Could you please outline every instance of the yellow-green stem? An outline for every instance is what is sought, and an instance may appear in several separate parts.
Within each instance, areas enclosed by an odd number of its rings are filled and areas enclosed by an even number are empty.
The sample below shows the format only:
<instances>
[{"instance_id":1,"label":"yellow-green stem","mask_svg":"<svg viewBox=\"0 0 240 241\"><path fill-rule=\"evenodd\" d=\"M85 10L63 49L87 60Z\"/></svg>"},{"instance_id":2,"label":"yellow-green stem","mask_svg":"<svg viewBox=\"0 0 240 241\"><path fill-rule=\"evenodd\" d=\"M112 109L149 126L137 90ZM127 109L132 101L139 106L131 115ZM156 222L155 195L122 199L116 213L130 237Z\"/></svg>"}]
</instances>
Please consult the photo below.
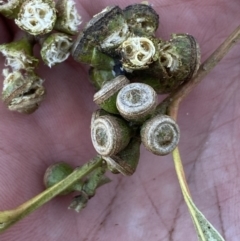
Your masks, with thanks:
<instances>
[{"instance_id":1,"label":"yellow-green stem","mask_svg":"<svg viewBox=\"0 0 240 241\"><path fill-rule=\"evenodd\" d=\"M214 68L217 64L228 52L240 39L240 26L238 26L232 33L214 52L200 67L195 77L190 81L186 83L179 87L176 91L171 94L157 107L161 110L161 108L166 109L168 114L176 121L178 112L179 106L181 102L201 80ZM195 227L200 241L225 241L222 237L198 209L195 205L193 201L189 190L179 152L178 147L173 151L173 158L176 171L184 199L187 205Z\"/></svg>"},{"instance_id":2,"label":"yellow-green stem","mask_svg":"<svg viewBox=\"0 0 240 241\"><path fill-rule=\"evenodd\" d=\"M41 193L26 202L14 209L0 212L0 233L8 228L18 221L22 219L29 214L49 201L67 188L71 186L79 180L93 171L93 170L101 165L103 161L101 157L97 156L81 167L76 168L71 174L61 181L55 185L47 189Z\"/></svg>"},{"instance_id":3,"label":"yellow-green stem","mask_svg":"<svg viewBox=\"0 0 240 241\"><path fill-rule=\"evenodd\" d=\"M199 241L224 241L224 239L212 225L198 209L194 203L191 197L191 196L187 183L179 151L177 146L177 148L173 151L173 157L175 168L179 182L185 202L188 208L196 230L198 237Z\"/></svg>"},{"instance_id":4,"label":"yellow-green stem","mask_svg":"<svg viewBox=\"0 0 240 241\"><path fill-rule=\"evenodd\" d=\"M178 146L173 152L173 157L175 168L179 182L182 192L183 196L189 210L191 216L193 220L194 224L199 231L199 226L197 220L195 220L195 212L191 205L192 201L190 191L188 187L184 171L181 160L180 154L178 148ZM200 232L200 235L203 236L202 232Z\"/></svg>"}]
</instances>

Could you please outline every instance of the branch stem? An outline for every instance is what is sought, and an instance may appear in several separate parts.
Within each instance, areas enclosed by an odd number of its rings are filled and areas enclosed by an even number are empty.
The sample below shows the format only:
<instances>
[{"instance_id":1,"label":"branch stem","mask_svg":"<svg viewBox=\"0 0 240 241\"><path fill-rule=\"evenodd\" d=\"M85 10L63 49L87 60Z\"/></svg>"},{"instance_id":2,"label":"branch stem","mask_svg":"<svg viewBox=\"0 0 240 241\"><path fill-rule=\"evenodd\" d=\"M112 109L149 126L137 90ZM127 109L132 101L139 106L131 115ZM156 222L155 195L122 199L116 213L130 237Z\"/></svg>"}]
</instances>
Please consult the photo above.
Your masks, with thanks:
<instances>
[{"instance_id":1,"label":"branch stem","mask_svg":"<svg viewBox=\"0 0 240 241\"><path fill-rule=\"evenodd\" d=\"M60 193L71 186L79 180L90 173L96 168L102 165L103 161L101 157L97 156L91 160L83 166L75 169L73 173L55 185L51 187L14 209L0 212L0 233L4 231L10 227L15 223L23 218L52 199ZM240 39L240 25L236 29L217 49L200 67L197 73L193 79L189 82L182 85L175 91L171 94L162 102L161 106L168 106L168 113L172 118L176 120L180 102L184 99L199 82L208 74L227 53ZM194 207L196 213L196 208L191 201L191 197L189 189L186 180L178 148L173 151L173 157L177 174L179 179L180 185L182 189L184 196L186 202L189 203L188 206L191 210L190 206ZM223 240L221 239L214 239L217 240Z\"/></svg>"},{"instance_id":2,"label":"branch stem","mask_svg":"<svg viewBox=\"0 0 240 241\"><path fill-rule=\"evenodd\" d=\"M187 183L183 168L181 159L178 147L173 151L173 156L175 168L180 185L185 202L189 210L194 226L196 230L199 241L224 241L224 239L218 232L214 227L206 218L196 206L192 199ZM208 238L211 237L211 239Z\"/></svg>"},{"instance_id":3,"label":"branch stem","mask_svg":"<svg viewBox=\"0 0 240 241\"><path fill-rule=\"evenodd\" d=\"M180 103L205 76L212 70L229 51L240 39L240 26L238 26L230 36L221 44L205 62L201 65L197 73L192 80L180 86L177 90L172 93L160 104L159 109L167 107L167 111L170 116L176 121ZM213 241L225 241L222 237L212 225L208 221L195 205L191 197L190 191L187 183L178 147L172 152L176 172L186 205L187 205L195 227L198 235L199 240L204 241L208 241L209 234Z\"/></svg>"},{"instance_id":4,"label":"branch stem","mask_svg":"<svg viewBox=\"0 0 240 241\"><path fill-rule=\"evenodd\" d=\"M22 219L26 216L52 199L60 193L66 189L74 185L78 181L90 173L96 168L102 165L103 161L101 157L97 156L89 161L89 162L80 167L76 168L71 174L61 181L53 186L49 188L44 191L16 208L11 210L1 211L0 214L0 233L4 231L18 221Z\"/></svg>"}]
</instances>

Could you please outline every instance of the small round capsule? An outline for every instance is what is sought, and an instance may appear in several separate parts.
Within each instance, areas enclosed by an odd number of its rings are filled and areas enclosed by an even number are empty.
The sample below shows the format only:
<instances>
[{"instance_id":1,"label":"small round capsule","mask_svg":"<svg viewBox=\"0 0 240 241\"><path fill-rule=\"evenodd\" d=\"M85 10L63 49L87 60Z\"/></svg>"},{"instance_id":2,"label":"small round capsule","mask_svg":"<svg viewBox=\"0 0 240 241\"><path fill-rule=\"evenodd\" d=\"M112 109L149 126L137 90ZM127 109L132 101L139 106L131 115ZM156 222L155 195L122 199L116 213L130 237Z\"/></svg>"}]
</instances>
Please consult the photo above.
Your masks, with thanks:
<instances>
[{"instance_id":1,"label":"small round capsule","mask_svg":"<svg viewBox=\"0 0 240 241\"><path fill-rule=\"evenodd\" d=\"M180 137L180 133L179 128L175 121L170 117L166 115L158 115L146 121L141 128L141 139L144 146L151 152L157 155L166 155L172 152L176 147L179 141Z\"/></svg>"},{"instance_id":2,"label":"small round capsule","mask_svg":"<svg viewBox=\"0 0 240 241\"><path fill-rule=\"evenodd\" d=\"M138 83L132 83L128 85L127 85L121 89L117 96L117 103L116 101L117 108L119 112L125 119L133 121L139 122L143 121L152 114L156 107L157 103L157 95L153 88L150 86L146 84Z\"/></svg>"},{"instance_id":3,"label":"small round capsule","mask_svg":"<svg viewBox=\"0 0 240 241\"><path fill-rule=\"evenodd\" d=\"M129 27L130 31L137 35L154 35L154 34L158 27L159 23L159 16L153 8L148 4L135 4L127 6L123 11L124 15L124 16L126 20Z\"/></svg>"},{"instance_id":4,"label":"small round capsule","mask_svg":"<svg viewBox=\"0 0 240 241\"><path fill-rule=\"evenodd\" d=\"M131 134L131 130L127 124L127 122L120 118L112 116L109 116L105 115L107 116L101 116L95 119L93 122L91 129L91 137L93 145L95 149L100 155L105 156L111 156L116 154L127 146L130 140Z\"/></svg>"},{"instance_id":5,"label":"small round capsule","mask_svg":"<svg viewBox=\"0 0 240 241\"><path fill-rule=\"evenodd\" d=\"M48 167L44 175L44 184L46 188L47 188L51 187L59 182L65 178L73 172L73 167L67 163L63 162L57 162ZM59 194L61 195L65 195L69 193L74 191L74 187L71 187Z\"/></svg>"},{"instance_id":6,"label":"small round capsule","mask_svg":"<svg viewBox=\"0 0 240 241\"><path fill-rule=\"evenodd\" d=\"M116 105L116 101L117 95L120 89L124 87L125 85L129 84L129 80L124 76L120 75L110 81L107 81L99 91L95 93L93 100L96 104L98 104L102 108L108 112L113 114L117 114L119 113L117 108Z\"/></svg>"}]
</instances>

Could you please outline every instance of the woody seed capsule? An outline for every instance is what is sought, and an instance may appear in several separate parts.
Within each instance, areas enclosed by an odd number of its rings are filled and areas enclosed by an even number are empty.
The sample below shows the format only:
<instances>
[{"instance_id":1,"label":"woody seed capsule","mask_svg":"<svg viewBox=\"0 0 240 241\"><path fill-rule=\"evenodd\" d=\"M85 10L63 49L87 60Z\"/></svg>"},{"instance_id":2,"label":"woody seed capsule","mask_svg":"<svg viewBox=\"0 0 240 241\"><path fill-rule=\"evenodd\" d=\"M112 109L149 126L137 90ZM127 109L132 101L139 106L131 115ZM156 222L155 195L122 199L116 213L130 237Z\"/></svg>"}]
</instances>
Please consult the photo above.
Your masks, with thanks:
<instances>
[{"instance_id":1,"label":"woody seed capsule","mask_svg":"<svg viewBox=\"0 0 240 241\"><path fill-rule=\"evenodd\" d=\"M140 82L146 83L150 85L155 89L157 93L170 93L183 83L188 81L194 76L198 69L200 64L200 51L199 46L194 37L190 35L186 34L172 34L172 38L168 41L159 40L158 49L158 59L152 63L149 69L144 70L141 72L134 72L135 77L139 79Z\"/></svg>"},{"instance_id":2,"label":"woody seed capsule","mask_svg":"<svg viewBox=\"0 0 240 241\"><path fill-rule=\"evenodd\" d=\"M117 96L117 100L116 102L117 108L119 112L125 119L133 121L138 122L144 121L146 118L150 116L153 111L154 111L157 104L157 95L153 88L150 86L145 84L139 83L132 83L128 85L127 85L121 89Z\"/></svg>"},{"instance_id":3,"label":"woody seed capsule","mask_svg":"<svg viewBox=\"0 0 240 241\"><path fill-rule=\"evenodd\" d=\"M119 113L117 108L116 105L116 101L117 95L120 89L124 87L125 85L129 84L129 80L124 76L120 75L109 81L105 83L101 89L97 92L95 93L93 101L100 106L101 106L101 108L108 112L113 114L117 114Z\"/></svg>"},{"instance_id":4,"label":"woody seed capsule","mask_svg":"<svg viewBox=\"0 0 240 241\"><path fill-rule=\"evenodd\" d=\"M131 134L131 130L127 124L127 122L122 119L117 117L104 115L99 117L94 120L92 125L91 128L91 137L93 145L95 149L100 155L105 156L111 156L116 154L127 146L130 140Z\"/></svg>"},{"instance_id":5,"label":"woody seed capsule","mask_svg":"<svg viewBox=\"0 0 240 241\"><path fill-rule=\"evenodd\" d=\"M176 147L179 141L180 137L180 133L179 128L175 121L170 117L166 115L158 115L146 121L141 128L141 139L144 146L151 152L157 155L166 155L172 152Z\"/></svg>"},{"instance_id":6,"label":"woody seed capsule","mask_svg":"<svg viewBox=\"0 0 240 241\"><path fill-rule=\"evenodd\" d=\"M130 31L139 36L148 35L154 35L154 34L158 27L159 23L159 16L153 8L148 4L135 4L127 6L123 11L124 15L124 16L127 22Z\"/></svg>"}]
</instances>

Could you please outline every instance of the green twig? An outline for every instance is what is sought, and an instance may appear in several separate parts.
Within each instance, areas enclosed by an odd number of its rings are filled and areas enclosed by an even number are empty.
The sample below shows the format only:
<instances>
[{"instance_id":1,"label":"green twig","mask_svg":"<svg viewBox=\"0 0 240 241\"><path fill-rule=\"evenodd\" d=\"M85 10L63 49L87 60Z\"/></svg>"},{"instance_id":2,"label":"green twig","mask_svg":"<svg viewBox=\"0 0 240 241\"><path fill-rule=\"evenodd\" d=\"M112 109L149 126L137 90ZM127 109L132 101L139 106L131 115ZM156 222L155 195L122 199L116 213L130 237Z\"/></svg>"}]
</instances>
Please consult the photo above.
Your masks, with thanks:
<instances>
[{"instance_id":1,"label":"green twig","mask_svg":"<svg viewBox=\"0 0 240 241\"><path fill-rule=\"evenodd\" d=\"M70 187L75 183L93 171L93 170L102 165L103 161L101 157L97 156L84 165L75 169L71 174L61 181L55 185L47 189L41 193L26 202L14 209L0 212L0 233L4 231L14 224L18 221L22 219L29 214L49 201L62 192L66 189Z\"/></svg>"},{"instance_id":2,"label":"green twig","mask_svg":"<svg viewBox=\"0 0 240 241\"><path fill-rule=\"evenodd\" d=\"M171 117L176 120L179 108L179 105L181 102L201 80L212 70L229 51L240 39L240 25L234 31L215 51L200 67L196 75L192 80L181 86L174 92L167 97L158 107L159 110L163 109L166 110ZM224 239L198 209L195 205L192 199L185 176L185 175L178 147L173 151L173 158L176 171L184 199L187 205L195 227L198 237L199 241L224 241Z\"/></svg>"}]
</instances>

